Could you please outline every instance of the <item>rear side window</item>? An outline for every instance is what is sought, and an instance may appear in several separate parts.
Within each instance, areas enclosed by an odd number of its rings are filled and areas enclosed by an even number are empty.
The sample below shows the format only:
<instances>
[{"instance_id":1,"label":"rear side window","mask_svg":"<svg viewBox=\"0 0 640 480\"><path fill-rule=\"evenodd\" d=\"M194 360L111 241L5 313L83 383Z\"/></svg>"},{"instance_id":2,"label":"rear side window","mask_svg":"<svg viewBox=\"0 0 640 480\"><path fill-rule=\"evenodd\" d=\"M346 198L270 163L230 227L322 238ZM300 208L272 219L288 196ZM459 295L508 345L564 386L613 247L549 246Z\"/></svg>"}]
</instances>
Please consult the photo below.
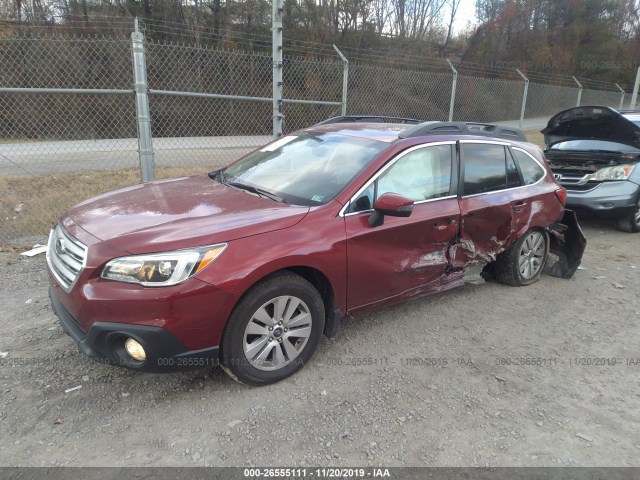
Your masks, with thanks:
<instances>
[{"instance_id":1,"label":"rear side window","mask_svg":"<svg viewBox=\"0 0 640 480\"><path fill-rule=\"evenodd\" d=\"M507 184L507 177L505 147L501 145L483 144L467 144L461 144L461 151L464 162L464 195L471 195L506 189Z\"/></svg>"},{"instance_id":2,"label":"rear side window","mask_svg":"<svg viewBox=\"0 0 640 480\"><path fill-rule=\"evenodd\" d=\"M522 185L521 181L520 176L513 157L509 151L509 149L506 149L506 158L507 180L507 188L513 188L518 187Z\"/></svg>"},{"instance_id":3,"label":"rear side window","mask_svg":"<svg viewBox=\"0 0 640 480\"><path fill-rule=\"evenodd\" d=\"M535 183L545 176L545 170L528 154L521 150L513 149L513 154L515 159L522 174L522 177L525 185L529 185Z\"/></svg>"}]
</instances>

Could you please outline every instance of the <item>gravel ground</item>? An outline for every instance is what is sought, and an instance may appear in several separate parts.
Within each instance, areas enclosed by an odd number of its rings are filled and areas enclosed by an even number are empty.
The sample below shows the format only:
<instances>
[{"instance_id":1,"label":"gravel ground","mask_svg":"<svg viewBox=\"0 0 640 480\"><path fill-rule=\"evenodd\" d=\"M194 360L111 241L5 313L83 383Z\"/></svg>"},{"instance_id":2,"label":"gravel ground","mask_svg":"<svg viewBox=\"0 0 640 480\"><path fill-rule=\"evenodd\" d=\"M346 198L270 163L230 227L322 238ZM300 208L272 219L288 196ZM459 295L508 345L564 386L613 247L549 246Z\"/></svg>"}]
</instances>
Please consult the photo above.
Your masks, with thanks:
<instances>
[{"instance_id":1,"label":"gravel ground","mask_svg":"<svg viewBox=\"0 0 640 480\"><path fill-rule=\"evenodd\" d=\"M14 253L0 253L0 352L9 352L0 362L0 465L5 466L284 466L608 466L640 466L640 351L638 344L640 274L639 237L618 232L606 223L582 221L589 243L581 268L570 282L547 276L531 287L513 288L494 283L475 284L345 321L336 339L323 340L311 363L290 379L269 387L251 388L237 384L218 369L166 375L144 375L96 363L82 355L58 325L48 303L44 255L29 259Z\"/></svg>"}]
</instances>

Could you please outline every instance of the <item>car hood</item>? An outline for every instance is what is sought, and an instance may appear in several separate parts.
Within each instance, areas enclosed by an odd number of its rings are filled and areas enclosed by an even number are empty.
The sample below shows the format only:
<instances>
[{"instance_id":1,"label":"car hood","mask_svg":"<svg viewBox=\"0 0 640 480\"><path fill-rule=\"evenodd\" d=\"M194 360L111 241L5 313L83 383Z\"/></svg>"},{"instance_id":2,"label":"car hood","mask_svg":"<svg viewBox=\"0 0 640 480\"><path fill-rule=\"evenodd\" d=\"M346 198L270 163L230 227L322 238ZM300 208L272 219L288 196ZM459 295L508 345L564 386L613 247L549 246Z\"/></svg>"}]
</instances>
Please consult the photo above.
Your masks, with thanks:
<instances>
[{"instance_id":1,"label":"car hood","mask_svg":"<svg viewBox=\"0 0 640 480\"><path fill-rule=\"evenodd\" d=\"M640 127L632 122L610 107L598 106L577 107L562 111L550 118L546 127L540 132L544 134L545 142L548 148L557 143L570 140L588 139L614 141L635 147L640 149Z\"/></svg>"},{"instance_id":2,"label":"car hood","mask_svg":"<svg viewBox=\"0 0 640 480\"><path fill-rule=\"evenodd\" d=\"M293 206L257 196L212 180L206 175L202 175L137 185L109 192L90 199L72 208L68 214L75 223L94 236L130 253L145 253L212 244L290 227L299 222L309 212L309 207Z\"/></svg>"}]
</instances>

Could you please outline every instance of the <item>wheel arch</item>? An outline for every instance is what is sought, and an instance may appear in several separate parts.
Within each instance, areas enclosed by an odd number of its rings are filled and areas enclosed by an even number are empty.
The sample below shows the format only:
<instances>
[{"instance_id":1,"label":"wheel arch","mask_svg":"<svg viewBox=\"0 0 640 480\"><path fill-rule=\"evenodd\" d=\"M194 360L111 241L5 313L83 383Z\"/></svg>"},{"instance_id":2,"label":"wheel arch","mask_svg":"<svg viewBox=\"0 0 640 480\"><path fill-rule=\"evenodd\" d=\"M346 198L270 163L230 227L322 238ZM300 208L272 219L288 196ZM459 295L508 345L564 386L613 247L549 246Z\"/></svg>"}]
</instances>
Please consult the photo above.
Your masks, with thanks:
<instances>
[{"instance_id":1,"label":"wheel arch","mask_svg":"<svg viewBox=\"0 0 640 480\"><path fill-rule=\"evenodd\" d=\"M254 272L244 290L240 293L238 302L256 285L269 277L276 275L283 272L290 272L299 275L313 285L318 291L323 299L325 309L334 308L335 300L335 292L334 287L328 275L323 272L319 268L303 264L293 264L291 265L267 270L269 271Z\"/></svg>"},{"instance_id":2,"label":"wheel arch","mask_svg":"<svg viewBox=\"0 0 640 480\"><path fill-rule=\"evenodd\" d=\"M529 225L526 231L514 240L505 251L501 252L493 263L492 271L496 279L501 283L512 286L522 286L529 285L538 281L544 270L549 257L551 237L547 228ZM528 278L521 277L522 273L519 271L520 265L518 255L525 237L534 232L540 233L545 241L545 256L537 272Z\"/></svg>"},{"instance_id":3,"label":"wheel arch","mask_svg":"<svg viewBox=\"0 0 640 480\"><path fill-rule=\"evenodd\" d=\"M308 267L293 266L276 270L259 278L246 289L234 307L224 328L219 347L219 353L222 368L236 381L252 385L262 385L278 381L296 372L308 361L317 347L325 327L321 314L326 302L331 301L331 286L318 270ZM266 376L257 375L257 365L247 364L246 361L253 362L246 356L245 339L247 322L251 322L255 309L267 299L273 299L273 295L281 295L282 286L290 285L294 291L294 295L301 296L310 308L318 314L308 321L312 332L306 335L308 340L303 346L302 354L294 356L290 362L281 367L272 364L273 369L262 371ZM269 343L275 343L275 351L273 346L263 348L265 352L287 350L284 346L280 347L274 342L274 338L269 338ZM284 376L266 375L284 371ZM261 334L266 342L267 331ZM275 312L266 313L274 319ZM283 325L284 318L280 317L279 325ZM286 322L282 328L287 333ZM282 352L279 357L285 358ZM290 358L288 352L285 357ZM282 344L284 339L278 341ZM265 360L270 361L266 355Z\"/></svg>"},{"instance_id":4,"label":"wheel arch","mask_svg":"<svg viewBox=\"0 0 640 480\"><path fill-rule=\"evenodd\" d=\"M303 278L311 284L319 293L322 299L325 310L325 324L334 320L335 311L341 307L336 305L336 296L334 286L328 276L318 268L302 264L297 264L274 269L266 272L262 272L254 277L252 277L250 282L239 296L231 312L235 310L243 299L248 295L255 286L269 278L283 272L288 272L293 273ZM227 323L223 329L222 338L225 334L229 323L227 319ZM344 310L340 309L341 313Z\"/></svg>"},{"instance_id":5,"label":"wheel arch","mask_svg":"<svg viewBox=\"0 0 640 480\"><path fill-rule=\"evenodd\" d=\"M326 319L330 317L331 313L335 308L335 295L333 287L328 277L321 271L316 268L307 266L290 266L273 273L277 273L281 271L289 271L302 277L314 286L321 296L325 307L325 313Z\"/></svg>"}]
</instances>

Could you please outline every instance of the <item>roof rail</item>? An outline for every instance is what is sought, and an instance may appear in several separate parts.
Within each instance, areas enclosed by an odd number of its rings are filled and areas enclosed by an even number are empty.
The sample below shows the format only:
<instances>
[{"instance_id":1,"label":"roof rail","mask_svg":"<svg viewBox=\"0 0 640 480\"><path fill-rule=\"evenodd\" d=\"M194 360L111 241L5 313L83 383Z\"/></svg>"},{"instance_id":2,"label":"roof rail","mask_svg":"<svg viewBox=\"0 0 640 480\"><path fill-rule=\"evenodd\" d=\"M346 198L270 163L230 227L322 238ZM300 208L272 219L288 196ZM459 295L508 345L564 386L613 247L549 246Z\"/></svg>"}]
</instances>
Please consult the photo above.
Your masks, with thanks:
<instances>
[{"instance_id":1,"label":"roof rail","mask_svg":"<svg viewBox=\"0 0 640 480\"><path fill-rule=\"evenodd\" d=\"M430 135L444 135L448 134L484 136L504 139L508 140L527 141L526 137L522 131L518 128L489 124L466 122L449 122L431 121L424 122L408 128L398 134L399 138L406 138Z\"/></svg>"},{"instance_id":2,"label":"roof rail","mask_svg":"<svg viewBox=\"0 0 640 480\"><path fill-rule=\"evenodd\" d=\"M410 124L415 125L420 124L421 120L408 118L385 116L370 115L366 116L338 116L327 119L316 124L317 125L322 125L338 123L393 123Z\"/></svg>"}]
</instances>

